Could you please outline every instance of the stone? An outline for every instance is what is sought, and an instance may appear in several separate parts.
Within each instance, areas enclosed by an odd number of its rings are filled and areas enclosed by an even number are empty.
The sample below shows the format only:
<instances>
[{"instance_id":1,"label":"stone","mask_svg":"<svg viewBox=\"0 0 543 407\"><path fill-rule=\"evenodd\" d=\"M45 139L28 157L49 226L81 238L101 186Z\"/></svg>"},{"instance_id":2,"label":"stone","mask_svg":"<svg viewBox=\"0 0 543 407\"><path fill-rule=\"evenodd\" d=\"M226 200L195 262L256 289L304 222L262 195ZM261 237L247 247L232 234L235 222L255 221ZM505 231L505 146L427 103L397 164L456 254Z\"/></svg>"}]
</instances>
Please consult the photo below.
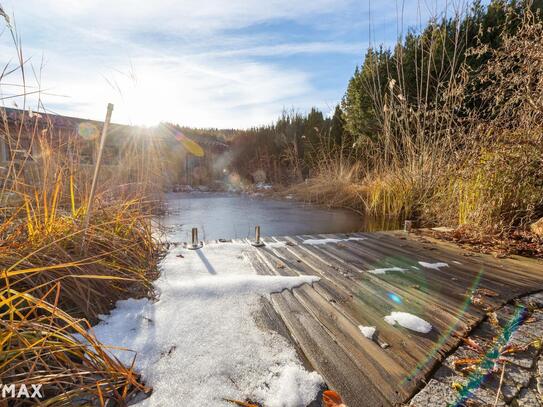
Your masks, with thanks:
<instances>
[{"instance_id":1,"label":"stone","mask_svg":"<svg viewBox=\"0 0 543 407\"><path fill-rule=\"evenodd\" d=\"M528 319L514 331L509 339L508 344L517 347L516 351L501 355L500 359L506 361L505 370L501 384L501 370L488 374L465 402L465 406L494 406L499 391L497 406L510 406L543 407L543 355L536 339L543 340L543 292L520 298L517 302L526 306L532 311ZM442 362L441 366L437 369L428 383L411 401L411 406L442 406L454 404L459 401L459 388L467 384L470 376L461 374L453 369L453 362L458 359L471 358L480 359L483 355L470 347L465 343L461 343L459 347ZM486 352L494 345L497 337L502 333L500 329L490 324L488 320L483 322L470 333L469 337L482 347ZM516 314L517 305L509 304L496 311L498 320L502 328L507 325Z\"/></svg>"},{"instance_id":2,"label":"stone","mask_svg":"<svg viewBox=\"0 0 543 407\"><path fill-rule=\"evenodd\" d=\"M520 389L512 381L508 382L505 378L500 387L500 377L495 376L493 375L488 381L484 383L484 387L495 397L499 389L501 395L506 402L509 403L518 395Z\"/></svg>"},{"instance_id":3,"label":"stone","mask_svg":"<svg viewBox=\"0 0 543 407\"><path fill-rule=\"evenodd\" d=\"M516 400L517 406L522 407L543 407L543 405L541 397L536 390L532 387L528 387L522 389L519 394L519 396Z\"/></svg>"},{"instance_id":4,"label":"stone","mask_svg":"<svg viewBox=\"0 0 543 407\"><path fill-rule=\"evenodd\" d=\"M510 364L505 364L505 381L509 383L510 382L514 383L520 387L527 387L530 382L533 373L529 370L516 365Z\"/></svg>"},{"instance_id":5,"label":"stone","mask_svg":"<svg viewBox=\"0 0 543 407\"><path fill-rule=\"evenodd\" d=\"M454 403L458 397L458 393L450 386L444 383L442 383L432 378L425 387L417 394L413 397L410 403L410 406L421 407L426 407L430 406L435 407L446 407Z\"/></svg>"},{"instance_id":6,"label":"stone","mask_svg":"<svg viewBox=\"0 0 543 407\"><path fill-rule=\"evenodd\" d=\"M539 308L543 308L543 292L539 292L525 297L520 300L524 304L533 306Z\"/></svg>"},{"instance_id":7,"label":"stone","mask_svg":"<svg viewBox=\"0 0 543 407\"><path fill-rule=\"evenodd\" d=\"M507 406L503 399L503 394L501 394L496 403L496 392L488 389L482 388L477 388L473 393L470 399L478 403L482 406L491 406L502 407Z\"/></svg>"}]
</instances>

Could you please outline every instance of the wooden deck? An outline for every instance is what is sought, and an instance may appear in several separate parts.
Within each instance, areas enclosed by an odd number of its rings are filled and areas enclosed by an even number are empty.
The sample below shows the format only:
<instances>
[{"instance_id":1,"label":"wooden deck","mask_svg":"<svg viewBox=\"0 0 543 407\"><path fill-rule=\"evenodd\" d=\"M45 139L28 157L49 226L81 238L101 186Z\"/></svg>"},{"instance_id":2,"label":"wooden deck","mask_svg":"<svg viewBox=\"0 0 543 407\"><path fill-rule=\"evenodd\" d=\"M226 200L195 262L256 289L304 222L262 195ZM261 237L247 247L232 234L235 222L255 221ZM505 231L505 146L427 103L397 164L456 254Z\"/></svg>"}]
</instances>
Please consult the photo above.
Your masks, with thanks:
<instances>
[{"instance_id":1,"label":"wooden deck","mask_svg":"<svg viewBox=\"0 0 543 407\"><path fill-rule=\"evenodd\" d=\"M472 256L449 244L432 241L400 232L382 232L345 235L302 236L264 239L268 243L282 241L287 245L269 244L252 252L251 260L259 273L267 275L316 275L322 279L317 283L272 295L273 307L286 326L293 341L313 368L321 374L329 386L341 394L349 407L398 405L408 400L421 385L427 376L452 348L457 346L461 336L470 331L485 315L481 304L475 305L469 300L474 289L487 288L499 295L495 297L482 295L485 304L495 307L518 296L543 289L543 264L537 261L514 259L499 260L487 255ZM383 318L393 311L403 311L419 316L432 324L433 328L429 334L421 334L401 327L389 325ZM341 238L357 237L365 240L350 240L320 245L305 244L304 239ZM362 336L358 325L377 327L377 331L373 341ZM404 272L393 271L382 274L371 274L368 269L398 267L409 270ZM444 262L449 266L436 269L422 267L418 261L431 263Z\"/></svg>"}]
</instances>

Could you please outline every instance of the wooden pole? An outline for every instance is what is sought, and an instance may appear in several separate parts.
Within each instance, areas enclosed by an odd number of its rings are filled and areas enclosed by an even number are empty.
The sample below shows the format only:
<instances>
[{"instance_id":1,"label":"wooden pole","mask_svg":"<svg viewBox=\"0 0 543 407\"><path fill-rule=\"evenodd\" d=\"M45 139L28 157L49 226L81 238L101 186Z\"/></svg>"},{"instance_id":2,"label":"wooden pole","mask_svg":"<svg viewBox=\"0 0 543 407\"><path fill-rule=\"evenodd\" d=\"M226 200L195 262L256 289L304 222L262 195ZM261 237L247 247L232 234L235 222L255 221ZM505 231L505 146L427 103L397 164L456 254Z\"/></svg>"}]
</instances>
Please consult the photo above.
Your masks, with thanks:
<instances>
[{"instance_id":1,"label":"wooden pole","mask_svg":"<svg viewBox=\"0 0 543 407\"><path fill-rule=\"evenodd\" d=\"M83 242L82 244L84 247L85 241L86 231L88 227L93 207L93 203L96 190L97 182L99 174L103 152L107 136L109 126L111 119L113 109L114 105L108 102L106 117L102 130L100 143L97 157L95 165L93 177L90 194L88 200L88 205L86 215L84 222Z\"/></svg>"}]
</instances>

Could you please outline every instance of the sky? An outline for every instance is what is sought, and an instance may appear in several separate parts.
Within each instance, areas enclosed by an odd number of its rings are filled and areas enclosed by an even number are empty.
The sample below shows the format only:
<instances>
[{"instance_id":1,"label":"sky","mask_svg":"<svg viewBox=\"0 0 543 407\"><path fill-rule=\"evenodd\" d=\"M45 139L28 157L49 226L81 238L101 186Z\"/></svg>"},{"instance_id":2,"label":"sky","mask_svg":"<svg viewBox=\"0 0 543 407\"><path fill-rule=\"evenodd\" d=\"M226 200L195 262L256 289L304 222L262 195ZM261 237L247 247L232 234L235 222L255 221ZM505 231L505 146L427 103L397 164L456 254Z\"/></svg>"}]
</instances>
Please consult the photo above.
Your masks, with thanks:
<instances>
[{"instance_id":1,"label":"sky","mask_svg":"<svg viewBox=\"0 0 543 407\"><path fill-rule=\"evenodd\" d=\"M367 46L383 44L388 47L408 28L420 27L429 17L445 12L450 14L466 6L451 0L158 0L148 1L119 0L0 0L3 8L21 40L27 92L34 92L25 99L11 97L21 92L22 74L20 69L0 79L0 96L5 106L37 109L38 97L46 111L103 121L108 101L114 104L113 121L118 123L150 126L166 121L194 127L244 128L271 123L284 110L308 111L313 105L328 115L344 95L348 81L357 65L361 65ZM18 56L9 32L1 21L0 64L16 68Z\"/></svg>"}]
</instances>

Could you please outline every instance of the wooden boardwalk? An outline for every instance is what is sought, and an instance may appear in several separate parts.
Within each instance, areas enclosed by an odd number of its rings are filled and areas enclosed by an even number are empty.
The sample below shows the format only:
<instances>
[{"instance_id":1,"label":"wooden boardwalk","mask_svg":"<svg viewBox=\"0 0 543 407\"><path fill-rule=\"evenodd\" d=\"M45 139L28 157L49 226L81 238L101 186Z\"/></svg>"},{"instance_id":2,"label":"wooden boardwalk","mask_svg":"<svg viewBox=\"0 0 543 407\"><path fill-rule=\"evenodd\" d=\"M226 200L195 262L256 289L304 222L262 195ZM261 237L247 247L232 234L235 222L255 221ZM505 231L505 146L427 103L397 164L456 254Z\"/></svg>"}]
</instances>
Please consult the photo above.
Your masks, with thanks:
<instances>
[{"instance_id":1,"label":"wooden boardwalk","mask_svg":"<svg viewBox=\"0 0 543 407\"><path fill-rule=\"evenodd\" d=\"M450 244L440 243L400 232L381 232L344 235L302 236L264 239L268 244L251 252L251 260L258 273L268 275L316 275L322 279L317 283L272 295L272 303L279 323L283 322L296 346L312 367L321 374L329 386L341 394L349 407L400 405L407 401L421 385L431 371L485 315L484 306L496 307L518 296L543 289L543 263L524 259L498 259L485 255L470 256ZM409 312L431 323L433 328L429 334L422 334L385 322L384 317L394 311ZM373 342L362 335L359 326L375 326L377 330ZM327 238L340 240L323 244L308 244L306 240ZM373 274L369 270L397 267L405 270ZM470 300L473 292L481 299L474 304ZM437 263L447 263L447 266L427 268ZM418 262L430 263L425 267Z\"/></svg>"}]
</instances>

